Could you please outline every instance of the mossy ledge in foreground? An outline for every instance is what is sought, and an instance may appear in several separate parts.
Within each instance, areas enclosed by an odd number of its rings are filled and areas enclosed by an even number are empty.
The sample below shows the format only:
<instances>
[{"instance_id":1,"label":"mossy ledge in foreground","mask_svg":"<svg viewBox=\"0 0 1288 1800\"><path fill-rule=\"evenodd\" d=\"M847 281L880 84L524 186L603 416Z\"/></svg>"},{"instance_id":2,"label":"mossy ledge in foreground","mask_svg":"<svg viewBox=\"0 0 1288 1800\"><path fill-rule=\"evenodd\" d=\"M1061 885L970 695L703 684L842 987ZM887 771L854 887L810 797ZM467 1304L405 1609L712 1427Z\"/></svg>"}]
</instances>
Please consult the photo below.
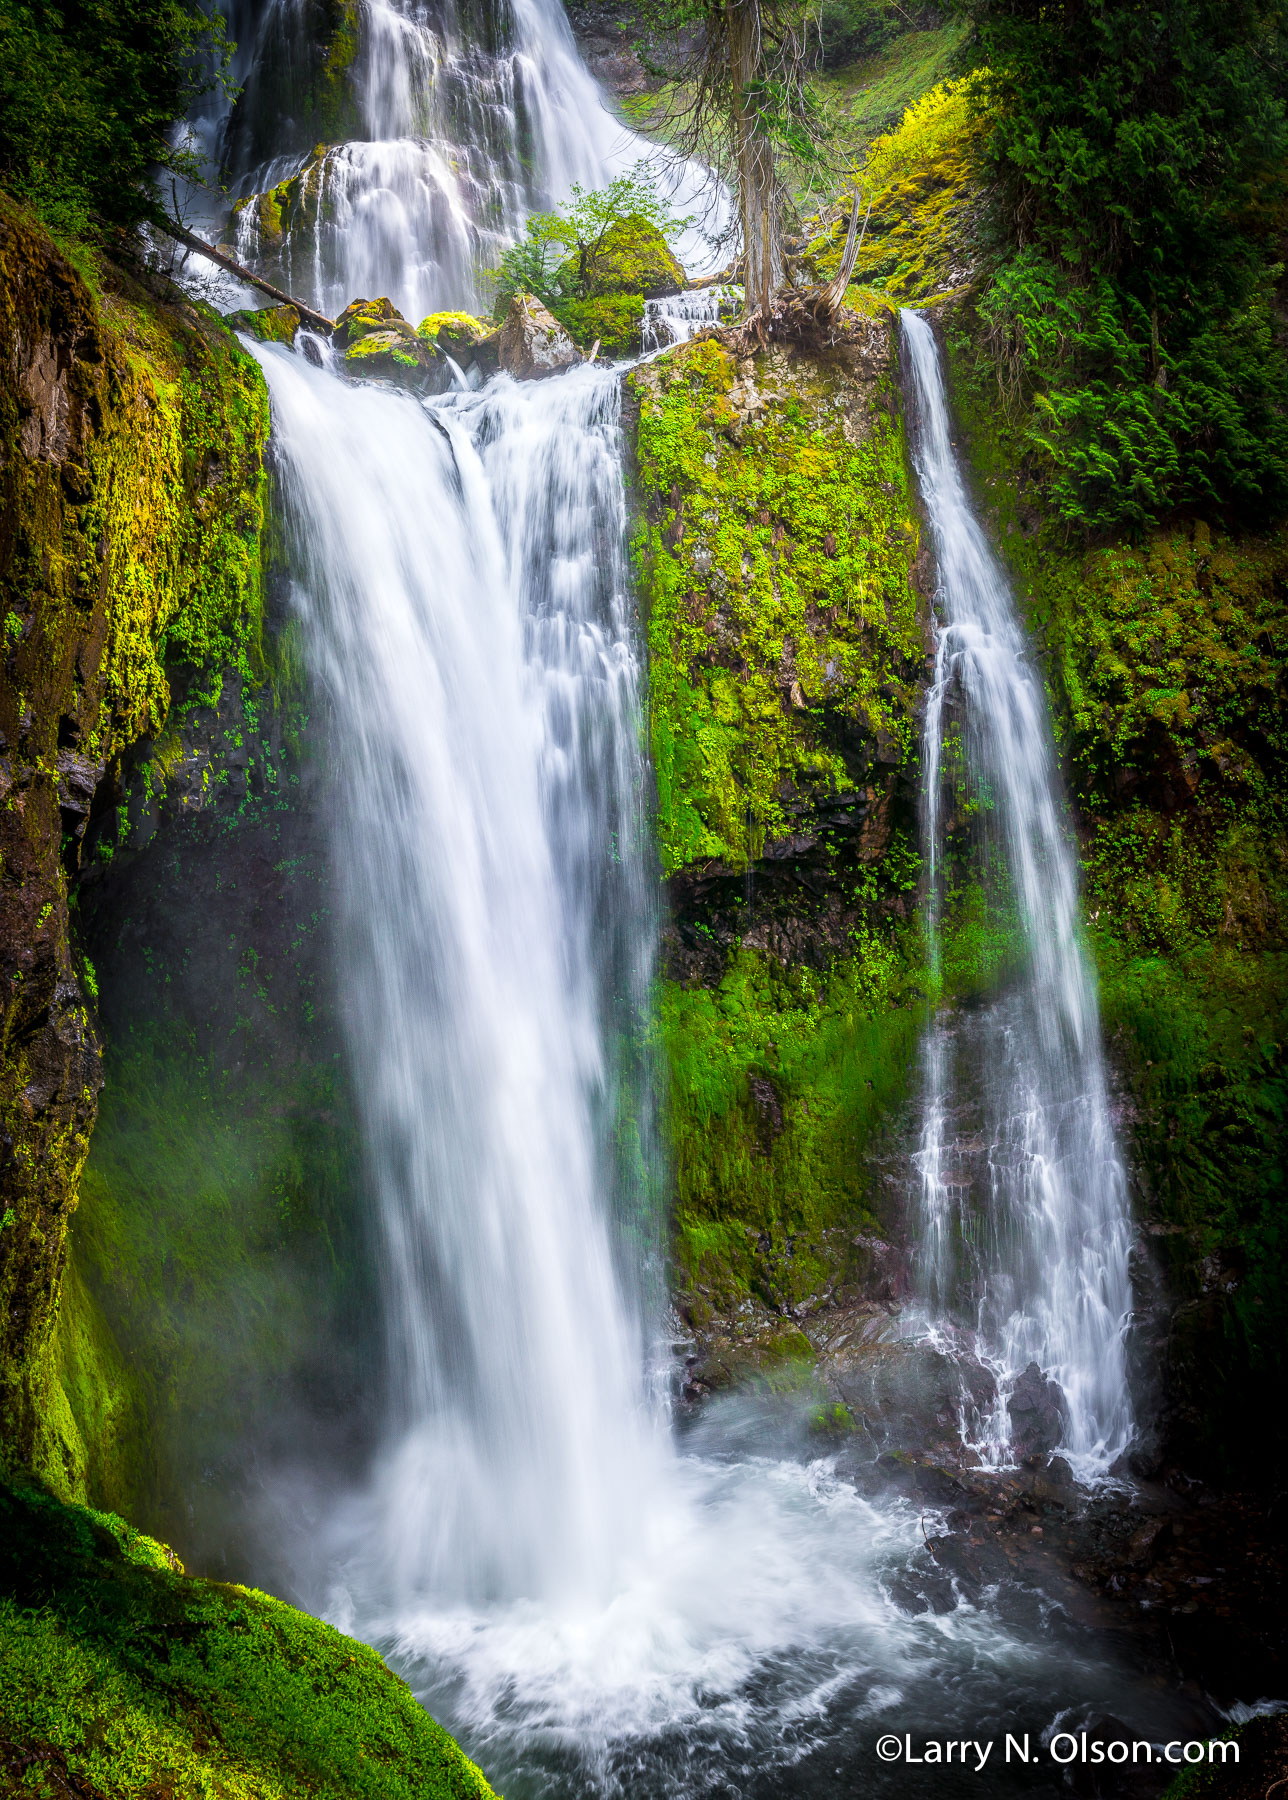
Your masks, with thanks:
<instances>
[{"instance_id":1,"label":"mossy ledge in foreground","mask_svg":"<svg viewBox=\"0 0 1288 1800\"><path fill-rule=\"evenodd\" d=\"M60 1503L38 1489L13 1486L0 1489L0 1791L13 1795L79 1794L85 1800L165 1795L172 1800L284 1800L288 1796L332 1796L339 1800L490 1800L487 1782L374 1651L259 1591L186 1576L166 1548L130 1529L114 1516Z\"/></svg>"}]
</instances>

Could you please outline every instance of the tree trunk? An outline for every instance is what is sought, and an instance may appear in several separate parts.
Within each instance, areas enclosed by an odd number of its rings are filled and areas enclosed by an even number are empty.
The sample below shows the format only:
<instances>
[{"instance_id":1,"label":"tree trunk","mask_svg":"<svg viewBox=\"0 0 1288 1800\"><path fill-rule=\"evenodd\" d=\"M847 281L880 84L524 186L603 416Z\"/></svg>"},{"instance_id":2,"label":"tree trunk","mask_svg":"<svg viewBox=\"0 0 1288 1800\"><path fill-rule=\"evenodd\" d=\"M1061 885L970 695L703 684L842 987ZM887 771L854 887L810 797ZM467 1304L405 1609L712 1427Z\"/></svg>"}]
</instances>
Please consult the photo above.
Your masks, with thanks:
<instances>
[{"instance_id":1,"label":"tree trunk","mask_svg":"<svg viewBox=\"0 0 1288 1800\"><path fill-rule=\"evenodd\" d=\"M760 0L726 0L726 23L733 100L732 104L740 209L744 235L746 312L749 321L768 317L783 275L779 198L772 141L760 123L754 85L761 71Z\"/></svg>"}]
</instances>

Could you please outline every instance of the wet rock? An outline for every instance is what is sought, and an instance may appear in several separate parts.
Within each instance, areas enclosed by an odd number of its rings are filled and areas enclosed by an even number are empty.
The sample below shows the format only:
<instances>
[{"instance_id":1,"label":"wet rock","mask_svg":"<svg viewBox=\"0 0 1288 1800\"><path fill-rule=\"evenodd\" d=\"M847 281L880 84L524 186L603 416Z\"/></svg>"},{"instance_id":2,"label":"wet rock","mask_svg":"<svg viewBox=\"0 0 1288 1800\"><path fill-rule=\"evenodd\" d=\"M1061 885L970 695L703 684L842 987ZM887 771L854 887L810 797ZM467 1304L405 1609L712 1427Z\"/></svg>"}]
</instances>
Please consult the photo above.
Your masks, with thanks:
<instances>
[{"instance_id":1,"label":"wet rock","mask_svg":"<svg viewBox=\"0 0 1288 1800\"><path fill-rule=\"evenodd\" d=\"M345 350L363 336L387 329L405 330L408 335L415 337L415 328L399 314L386 296L375 299L358 298L350 302L338 318L333 335L333 341L337 349Z\"/></svg>"},{"instance_id":2,"label":"wet rock","mask_svg":"<svg viewBox=\"0 0 1288 1800\"><path fill-rule=\"evenodd\" d=\"M529 295L516 294L511 301L510 308L500 334L498 350L500 367L519 379L537 378L551 374L581 361L582 355L570 336L541 302Z\"/></svg>"},{"instance_id":3,"label":"wet rock","mask_svg":"<svg viewBox=\"0 0 1288 1800\"><path fill-rule=\"evenodd\" d=\"M880 1451L926 1453L938 1460L956 1461L962 1456L962 1420L972 1423L996 1398L993 1376L966 1350L949 1351L923 1340L901 1338L896 1321L873 1317L862 1337L829 1354L822 1366L830 1389L850 1408L867 1439Z\"/></svg>"},{"instance_id":4,"label":"wet rock","mask_svg":"<svg viewBox=\"0 0 1288 1800\"><path fill-rule=\"evenodd\" d=\"M226 315L224 320L234 331L246 333L262 342L280 342L293 346L302 319L295 306L283 304L255 309L242 309Z\"/></svg>"},{"instance_id":5,"label":"wet rock","mask_svg":"<svg viewBox=\"0 0 1288 1800\"><path fill-rule=\"evenodd\" d=\"M1012 1425L1012 1445L1017 1458L1025 1463L1047 1455L1056 1449L1063 1437L1065 1406L1063 1393L1057 1382L1045 1378L1037 1363L1030 1363L1017 1379L1006 1406Z\"/></svg>"}]
</instances>

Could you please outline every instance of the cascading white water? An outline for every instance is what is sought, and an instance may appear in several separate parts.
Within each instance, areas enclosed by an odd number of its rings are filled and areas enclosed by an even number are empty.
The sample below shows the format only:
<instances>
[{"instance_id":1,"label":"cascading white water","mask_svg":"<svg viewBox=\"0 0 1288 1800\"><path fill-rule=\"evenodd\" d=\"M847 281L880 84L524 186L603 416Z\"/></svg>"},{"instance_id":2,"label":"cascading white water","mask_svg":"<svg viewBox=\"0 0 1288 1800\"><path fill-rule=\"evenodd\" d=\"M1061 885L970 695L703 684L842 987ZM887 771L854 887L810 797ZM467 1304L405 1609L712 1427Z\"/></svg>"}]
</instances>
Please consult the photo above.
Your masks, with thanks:
<instances>
[{"instance_id":1,"label":"cascading white water","mask_svg":"<svg viewBox=\"0 0 1288 1800\"><path fill-rule=\"evenodd\" d=\"M517 1797L843 1794L872 1779L871 1739L878 1730L974 1729L983 1716L1049 1717L1049 1695L1107 1705L1117 1676L1041 1628L1005 1624L953 1594L923 1549L923 1516L898 1500L872 1505L825 1460L780 1456L752 1420L715 1416L681 1447L650 1403L638 1266L650 1214L631 1194L628 1164L648 1157L647 1097L618 1051L639 1027L656 937L644 840L636 635L624 592L616 378L594 369L419 402L389 389L355 386L279 346L252 346L270 382L278 474L309 657L330 708L337 878L344 898L342 984L382 1232L389 1377L380 1451L359 1491L315 1497L300 1586L338 1623L380 1644L503 1790ZM933 1605L895 1600L929 1579L941 1585Z\"/></svg>"},{"instance_id":2,"label":"cascading white water","mask_svg":"<svg viewBox=\"0 0 1288 1800\"><path fill-rule=\"evenodd\" d=\"M702 326L717 324L723 316L728 317L739 301L740 290L717 284L704 288L687 290L675 295L646 300L643 330L643 345L646 352L669 348L688 342Z\"/></svg>"},{"instance_id":3,"label":"cascading white water","mask_svg":"<svg viewBox=\"0 0 1288 1800\"><path fill-rule=\"evenodd\" d=\"M233 140L236 189L245 199L290 183L285 215L253 203L242 207L235 218L235 243L242 260L270 266L289 289L334 317L352 297L386 295L412 321L447 307L481 311L491 289L485 272L519 233L527 213L565 198L575 183L591 189L643 160L680 215L702 214L700 222L717 231L728 217L723 194L703 170L638 137L609 111L593 78L580 60L563 9L552 0L514 0L481 19L447 2L430 8L412 0L364 0L358 12L359 46L348 79L353 111L345 141L256 159L257 136L240 160ZM255 71L276 50L283 32L304 30L297 0L279 0L250 26L243 58L249 105L262 104ZM682 253L695 268L710 259L705 237L696 227L685 234Z\"/></svg>"},{"instance_id":4,"label":"cascading white water","mask_svg":"<svg viewBox=\"0 0 1288 1800\"><path fill-rule=\"evenodd\" d=\"M654 1486L659 1452L644 1390L637 1280L611 1243L616 1126L648 1133L648 1092L623 1093L612 1046L643 1022L654 937L644 855L638 673L621 569L622 497L616 461L617 381L596 369L539 388L500 381L425 409L410 398L345 385L292 356L268 356L278 455L290 482L302 608L317 676L332 705L340 787L336 851L346 917L350 1022L383 1237L390 1404L370 1538L399 1594L465 1598L605 1594L615 1575L614 1550Z\"/></svg>"},{"instance_id":5,"label":"cascading white water","mask_svg":"<svg viewBox=\"0 0 1288 1800\"><path fill-rule=\"evenodd\" d=\"M1124 1369L1123 1331L1131 1300L1128 1266L1130 1223L1124 1171L1108 1109L1095 984L1081 943L1075 851L1063 816L1052 734L1040 678L1032 666L1010 588L972 512L953 445L938 347L926 318L908 310L900 315L913 398L912 454L937 560L939 639L924 731L923 764L933 939L937 943L944 826L945 727L950 715L959 719L965 770L992 861L991 875L1007 887L1021 946L1018 969L1005 994L963 1029L980 1086L988 1191L978 1197L956 1171L947 1133L959 1097L954 1090L954 1035L946 1020L933 1025L925 1053L925 1108L921 1154L921 1273L931 1314L950 1317L972 1306L979 1352L1003 1374L1002 1399L987 1424L986 1443L994 1457L1005 1457L1009 1432L1005 1382L1035 1361L1060 1383L1067 1406L1064 1446L1076 1456L1108 1461L1131 1437L1132 1417Z\"/></svg>"}]
</instances>

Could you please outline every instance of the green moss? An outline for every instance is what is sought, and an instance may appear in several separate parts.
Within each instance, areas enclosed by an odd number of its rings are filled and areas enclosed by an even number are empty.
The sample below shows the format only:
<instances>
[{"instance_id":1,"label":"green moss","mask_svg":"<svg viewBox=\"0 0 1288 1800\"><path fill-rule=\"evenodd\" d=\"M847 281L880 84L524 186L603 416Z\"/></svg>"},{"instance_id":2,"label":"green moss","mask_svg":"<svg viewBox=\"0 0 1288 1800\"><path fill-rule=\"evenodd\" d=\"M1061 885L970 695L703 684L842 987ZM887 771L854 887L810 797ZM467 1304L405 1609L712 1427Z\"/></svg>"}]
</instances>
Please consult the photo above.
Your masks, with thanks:
<instances>
[{"instance_id":1,"label":"green moss","mask_svg":"<svg viewBox=\"0 0 1288 1800\"><path fill-rule=\"evenodd\" d=\"M558 290L579 294L588 301L613 296L657 296L677 292L684 286L685 274L660 229L636 213L612 223L581 262L576 255L563 264L554 278Z\"/></svg>"},{"instance_id":2,"label":"green moss","mask_svg":"<svg viewBox=\"0 0 1288 1800\"><path fill-rule=\"evenodd\" d=\"M741 368L718 342L704 340L637 372L630 381L639 400L638 481L647 512L633 544L649 607L651 737L658 790L658 836L667 873L699 858L719 858L738 868L759 855L766 840L789 829L789 805L796 790L832 795L854 788L842 756L828 745L824 714L852 721L880 744L893 765L908 759L914 744L913 710L924 657L910 572L918 545L900 423L888 388L876 392L859 428L848 412L844 367Z\"/></svg>"},{"instance_id":3,"label":"green moss","mask_svg":"<svg viewBox=\"0 0 1288 1800\"><path fill-rule=\"evenodd\" d=\"M824 976L801 966L790 970L755 950L738 951L715 989L664 983L660 1024L668 1073L668 1123L676 1183L675 1257L691 1316L762 1286L764 1253L791 1247L790 1261L778 1269L779 1292L762 1296L776 1304L800 1302L837 1272L837 1255L821 1235L842 1224L851 1232L873 1227L877 1205L864 1152L899 1107L926 1013L913 947L891 934L870 939Z\"/></svg>"},{"instance_id":4,"label":"green moss","mask_svg":"<svg viewBox=\"0 0 1288 1800\"><path fill-rule=\"evenodd\" d=\"M277 342L292 345L301 322L299 313L293 305L276 305L253 309L244 309L224 316L231 330L248 333L262 342Z\"/></svg>"},{"instance_id":5,"label":"green moss","mask_svg":"<svg viewBox=\"0 0 1288 1800\"><path fill-rule=\"evenodd\" d=\"M220 1468L280 1385L313 1354L325 1322L344 1340L353 1334L334 1316L336 1306L361 1310L354 1291L362 1265L353 1238L353 1195L361 1187L356 1135L337 1073L328 1067L219 1070L177 1026L138 1031L109 1055L103 1099L71 1232L71 1284L60 1307L54 1348L82 1463L60 1472L59 1489L155 1521L182 1542L192 1522L182 1494L185 1470ZM331 1355L337 1379L344 1358ZM248 999L256 976L247 968Z\"/></svg>"},{"instance_id":6,"label":"green moss","mask_svg":"<svg viewBox=\"0 0 1288 1800\"><path fill-rule=\"evenodd\" d=\"M416 328L417 335L431 343L438 343L441 334L444 342L449 349L455 344L472 345L489 336L495 328L492 322L463 312L446 311L433 314L423 319Z\"/></svg>"},{"instance_id":7,"label":"green moss","mask_svg":"<svg viewBox=\"0 0 1288 1800\"><path fill-rule=\"evenodd\" d=\"M332 1796L337 1800L487 1800L490 1791L482 1777L371 1649L259 1592L185 1577L161 1547L101 1513L59 1505L35 1491L0 1489L0 1638L6 1675L0 1699L0 1733L24 1754L10 1792L42 1797L74 1787L129 1800L164 1792L178 1800L285 1800L289 1796Z\"/></svg>"},{"instance_id":8,"label":"green moss","mask_svg":"<svg viewBox=\"0 0 1288 1800\"><path fill-rule=\"evenodd\" d=\"M641 293L620 293L586 300L557 300L552 305L553 313L578 345L587 352L598 340L601 354L607 358L622 358L639 354L642 347L642 330L644 314L644 299Z\"/></svg>"},{"instance_id":9,"label":"green moss","mask_svg":"<svg viewBox=\"0 0 1288 1800\"><path fill-rule=\"evenodd\" d=\"M80 852L61 815L57 757L70 740L83 768L115 769L129 744L165 725L175 684L187 699L231 670L248 685L261 675L263 450L268 428L267 396L258 368L208 308L167 308L103 265L104 294L92 293L40 232L5 203L0 208L0 329L12 378L0 382L3 434L16 448L0 470L0 501L9 526L0 554L0 615L20 620L0 677L0 724L10 745L13 788L0 811L0 850L9 884L0 1115L12 1152L0 1174L0 1202L15 1218L0 1244L0 1411L5 1459L49 1459L50 1479L64 1483L77 1452L49 1335L57 1304L65 1234L92 1125L99 1081L98 1043L68 936L67 884ZM31 409L16 381L31 346L46 341L75 349L59 375L65 432L56 455L41 455L27 437Z\"/></svg>"}]
</instances>

